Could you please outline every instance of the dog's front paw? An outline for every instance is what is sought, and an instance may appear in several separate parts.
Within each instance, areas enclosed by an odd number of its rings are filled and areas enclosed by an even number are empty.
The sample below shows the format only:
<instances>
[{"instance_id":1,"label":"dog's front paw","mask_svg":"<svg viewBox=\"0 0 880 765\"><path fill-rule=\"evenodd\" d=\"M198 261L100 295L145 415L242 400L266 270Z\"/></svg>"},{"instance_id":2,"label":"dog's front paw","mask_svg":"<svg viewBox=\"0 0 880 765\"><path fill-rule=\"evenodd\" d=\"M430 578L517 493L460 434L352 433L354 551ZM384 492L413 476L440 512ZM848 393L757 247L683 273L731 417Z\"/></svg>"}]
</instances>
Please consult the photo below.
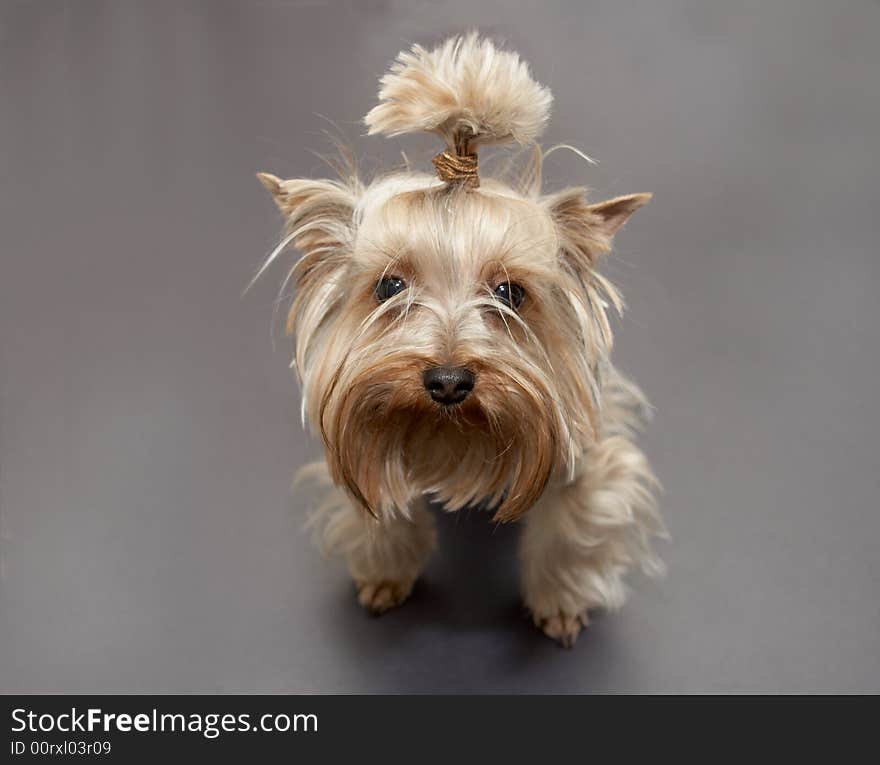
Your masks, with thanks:
<instances>
[{"instance_id":1,"label":"dog's front paw","mask_svg":"<svg viewBox=\"0 0 880 765\"><path fill-rule=\"evenodd\" d=\"M588 621L586 612L576 615L567 614L562 611L551 616L542 618L535 615L534 620L537 626L541 628L544 634L556 641L565 648L573 647L583 627L587 627Z\"/></svg>"},{"instance_id":2,"label":"dog's front paw","mask_svg":"<svg viewBox=\"0 0 880 765\"><path fill-rule=\"evenodd\" d=\"M372 613L377 615L402 604L410 594L413 585L413 581L405 582L385 580L381 581L360 581L356 582L358 593L358 602Z\"/></svg>"}]
</instances>

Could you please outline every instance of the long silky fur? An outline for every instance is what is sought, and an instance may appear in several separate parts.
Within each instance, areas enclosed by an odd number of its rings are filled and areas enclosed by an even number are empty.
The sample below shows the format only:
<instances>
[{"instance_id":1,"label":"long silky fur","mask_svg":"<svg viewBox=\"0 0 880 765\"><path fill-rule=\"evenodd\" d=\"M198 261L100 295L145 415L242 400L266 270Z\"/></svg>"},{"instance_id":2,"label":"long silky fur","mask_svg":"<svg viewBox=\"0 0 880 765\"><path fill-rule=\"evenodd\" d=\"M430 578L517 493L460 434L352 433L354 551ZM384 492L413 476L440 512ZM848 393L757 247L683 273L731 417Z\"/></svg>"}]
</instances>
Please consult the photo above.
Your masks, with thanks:
<instances>
[{"instance_id":1,"label":"long silky fur","mask_svg":"<svg viewBox=\"0 0 880 765\"><path fill-rule=\"evenodd\" d=\"M609 362L613 341L607 310L623 310L622 296L598 270L616 232L651 195L637 194L591 204L583 187L542 194L542 152L536 147L517 178L482 178L479 188L456 187L410 169L381 176L365 185L352 170L337 180L284 180L260 174L286 220L283 238L258 274L292 248L302 253L287 274L297 287L286 325L295 339L294 365L302 388L303 417L321 438L326 460L306 471L326 492L312 523L324 549L345 555L367 605L380 583L394 582L396 603L405 596L434 544L433 524L424 504L429 496L450 512L481 502L495 508L495 521L527 520L522 549L523 596L534 617L554 637L571 640L591 607L615 608L624 600L624 574L634 566L652 574L662 570L650 540L666 533L653 500L658 483L633 438L648 405L638 388L619 374ZM551 94L532 80L521 60L476 36L455 39L430 52L418 47L403 55L382 82L379 105L366 117L372 132L435 131L454 144L463 130L474 141L534 141L546 119ZM477 375L475 391L458 407L440 408L424 393L422 373L435 365L464 366ZM499 303L492 290L499 282L518 282L527 297L518 311ZM385 303L376 300L375 286L384 275L401 277L409 287Z\"/></svg>"},{"instance_id":2,"label":"long silky fur","mask_svg":"<svg viewBox=\"0 0 880 765\"><path fill-rule=\"evenodd\" d=\"M513 141L523 144L533 143L542 132L548 119L552 98L550 91L533 80L528 67L515 52L501 49L490 40L472 32L466 36L452 37L431 51L415 44L410 51L401 52L387 74L380 81L379 104L366 115L365 121L370 134L400 135L405 133L425 131L438 133L445 140L448 150L464 147L470 152L480 145Z\"/></svg>"}]
</instances>

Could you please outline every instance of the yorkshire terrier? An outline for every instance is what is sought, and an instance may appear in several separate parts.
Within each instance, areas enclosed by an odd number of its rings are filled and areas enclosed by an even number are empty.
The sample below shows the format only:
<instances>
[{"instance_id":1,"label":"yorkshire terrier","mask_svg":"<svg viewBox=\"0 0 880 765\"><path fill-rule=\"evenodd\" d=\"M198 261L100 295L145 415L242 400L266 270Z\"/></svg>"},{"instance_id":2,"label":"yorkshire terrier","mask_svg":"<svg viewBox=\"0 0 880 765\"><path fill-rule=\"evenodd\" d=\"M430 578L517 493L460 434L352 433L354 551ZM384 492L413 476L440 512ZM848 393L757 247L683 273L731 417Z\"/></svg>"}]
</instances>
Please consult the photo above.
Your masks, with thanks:
<instances>
[{"instance_id":1,"label":"yorkshire terrier","mask_svg":"<svg viewBox=\"0 0 880 765\"><path fill-rule=\"evenodd\" d=\"M539 136L548 119L552 93L534 80L520 57L473 33L428 50L418 45L401 53L380 82L379 102L364 118L369 133L393 136L425 130L442 137L446 149L433 159L435 174L402 169L363 184L354 171L337 180L281 179L265 173L258 174L284 216L286 234L261 271L290 246L302 254L289 273L296 289L287 328L295 337L295 366L301 386L303 417L322 438L326 460L305 469L328 490L316 515L322 547L345 555L362 606L378 614L405 601L436 544L429 499L449 512L480 503L494 509L494 522L525 521L520 543L521 595L536 625L563 645L572 646L593 608L618 608L626 597L625 574L635 566L652 575L662 567L651 548L652 537L666 535L652 496L658 483L632 436L648 405L638 388L618 373L608 360L613 340L606 312L622 307L620 293L597 269L617 230L652 196L644 192L590 204L583 187L542 194ZM480 175L476 150L507 142L531 148L531 161L516 181Z\"/></svg>"}]
</instances>

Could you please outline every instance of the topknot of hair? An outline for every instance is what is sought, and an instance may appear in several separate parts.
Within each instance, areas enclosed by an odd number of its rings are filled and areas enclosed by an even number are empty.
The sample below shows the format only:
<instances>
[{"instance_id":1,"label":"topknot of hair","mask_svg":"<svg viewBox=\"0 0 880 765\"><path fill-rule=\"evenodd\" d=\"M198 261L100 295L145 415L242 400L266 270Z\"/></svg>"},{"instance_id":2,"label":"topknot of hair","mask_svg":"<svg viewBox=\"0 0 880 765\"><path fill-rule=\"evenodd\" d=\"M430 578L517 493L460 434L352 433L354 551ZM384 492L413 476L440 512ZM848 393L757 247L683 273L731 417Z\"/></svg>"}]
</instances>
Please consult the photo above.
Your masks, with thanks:
<instances>
[{"instance_id":1,"label":"topknot of hair","mask_svg":"<svg viewBox=\"0 0 880 765\"><path fill-rule=\"evenodd\" d=\"M364 118L370 134L399 135L412 132L427 131L439 134L447 144L447 149L460 155L472 153L479 145L515 142L523 145L534 143L546 126L552 100L551 92L532 78L528 65L515 52L499 49L492 41L474 33L451 38L432 50L417 45L399 54L390 69L380 80L379 103Z\"/></svg>"}]
</instances>

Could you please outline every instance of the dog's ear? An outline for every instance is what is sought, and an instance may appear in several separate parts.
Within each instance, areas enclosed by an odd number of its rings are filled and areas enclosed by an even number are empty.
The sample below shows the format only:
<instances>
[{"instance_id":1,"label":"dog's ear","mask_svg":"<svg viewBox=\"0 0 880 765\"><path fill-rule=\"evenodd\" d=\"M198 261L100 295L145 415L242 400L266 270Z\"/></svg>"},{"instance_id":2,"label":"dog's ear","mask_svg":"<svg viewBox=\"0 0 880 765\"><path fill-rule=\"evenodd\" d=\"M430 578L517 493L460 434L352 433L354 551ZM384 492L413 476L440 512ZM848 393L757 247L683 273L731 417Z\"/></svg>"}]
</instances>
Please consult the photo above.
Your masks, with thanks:
<instances>
[{"instance_id":1,"label":"dog's ear","mask_svg":"<svg viewBox=\"0 0 880 765\"><path fill-rule=\"evenodd\" d=\"M294 246L306 253L319 249L324 253L350 244L353 232L353 220L356 196L352 187L342 182L327 180L295 179L282 180L270 173L258 173L257 178L272 195L279 209L285 217L287 232Z\"/></svg>"},{"instance_id":2,"label":"dog's ear","mask_svg":"<svg viewBox=\"0 0 880 765\"><path fill-rule=\"evenodd\" d=\"M634 212L649 202L653 195L649 193L638 193L618 197L588 206L590 213L598 219L598 225L604 235L610 238L623 226Z\"/></svg>"},{"instance_id":3,"label":"dog's ear","mask_svg":"<svg viewBox=\"0 0 880 765\"><path fill-rule=\"evenodd\" d=\"M643 206L652 198L652 194L645 193L622 196L594 204L588 204L586 197L586 190L582 188L571 188L547 197L543 201L556 223L563 257L575 260L573 264L578 270L585 265L592 265L600 255L609 251L615 234L636 210Z\"/></svg>"},{"instance_id":4,"label":"dog's ear","mask_svg":"<svg viewBox=\"0 0 880 765\"><path fill-rule=\"evenodd\" d=\"M346 183L339 181L299 179L282 180L268 173L259 173L258 178L270 192L285 218L285 233L283 239L256 274L254 282L289 244L302 252L289 274L296 286L296 296L288 313L287 332L298 334L296 362L299 369L305 369L305 353L314 334L327 314L336 306L342 282L338 277L349 264L355 236L354 214L357 202L357 180Z\"/></svg>"}]
</instances>

